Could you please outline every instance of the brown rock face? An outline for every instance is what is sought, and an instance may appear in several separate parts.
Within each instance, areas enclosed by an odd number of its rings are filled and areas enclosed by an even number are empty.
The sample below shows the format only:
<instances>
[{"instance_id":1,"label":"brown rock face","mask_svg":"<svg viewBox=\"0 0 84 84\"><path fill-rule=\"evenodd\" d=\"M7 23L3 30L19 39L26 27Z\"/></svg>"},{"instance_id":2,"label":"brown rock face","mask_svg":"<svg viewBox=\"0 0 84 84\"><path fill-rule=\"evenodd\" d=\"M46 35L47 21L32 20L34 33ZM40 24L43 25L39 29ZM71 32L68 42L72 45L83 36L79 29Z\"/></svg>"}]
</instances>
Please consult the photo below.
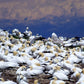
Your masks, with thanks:
<instances>
[{"instance_id":1,"label":"brown rock face","mask_svg":"<svg viewBox=\"0 0 84 84\"><path fill-rule=\"evenodd\" d=\"M16 69L15 68L11 69L12 68L3 70L2 71L1 77L6 81L7 80L13 80L11 81L17 82L16 77L17 77L16 74Z\"/></svg>"}]
</instances>

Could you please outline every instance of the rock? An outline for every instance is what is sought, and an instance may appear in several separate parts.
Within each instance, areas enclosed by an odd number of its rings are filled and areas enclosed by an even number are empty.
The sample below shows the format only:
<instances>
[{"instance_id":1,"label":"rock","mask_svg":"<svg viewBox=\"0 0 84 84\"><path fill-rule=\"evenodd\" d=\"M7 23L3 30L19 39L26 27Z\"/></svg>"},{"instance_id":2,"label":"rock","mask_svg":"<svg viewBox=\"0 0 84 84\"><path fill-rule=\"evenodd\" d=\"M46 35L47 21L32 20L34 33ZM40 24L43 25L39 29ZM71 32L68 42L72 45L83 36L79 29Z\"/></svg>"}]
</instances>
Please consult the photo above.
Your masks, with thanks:
<instances>
[{"instance_id":1,"label":"rock","mask_svg":"<svg viewBox=\"0 0 84 84\"><path fill-rule=\"evenodd\" d=\"M16 79L17 78L16 73L17 68L9 68L2 70L2 72L1 77L4 78L5 81L10 80L15 81L13 82L17 82Z\"/></svg>"},{"instance_id":2,"label":"rock","mask_svg":"<svg viewBox=\"0 0 84 84\"><path fill-rule=\"evenodd\" d=\"M34 78L29 79L29 84L33 84L34 80L38 79L39 83L42 84L49 84L50 83L50 79L48 79L52 77L52 75L42 74L38 75L33 77Z\"/></svg>"}]
</instances>

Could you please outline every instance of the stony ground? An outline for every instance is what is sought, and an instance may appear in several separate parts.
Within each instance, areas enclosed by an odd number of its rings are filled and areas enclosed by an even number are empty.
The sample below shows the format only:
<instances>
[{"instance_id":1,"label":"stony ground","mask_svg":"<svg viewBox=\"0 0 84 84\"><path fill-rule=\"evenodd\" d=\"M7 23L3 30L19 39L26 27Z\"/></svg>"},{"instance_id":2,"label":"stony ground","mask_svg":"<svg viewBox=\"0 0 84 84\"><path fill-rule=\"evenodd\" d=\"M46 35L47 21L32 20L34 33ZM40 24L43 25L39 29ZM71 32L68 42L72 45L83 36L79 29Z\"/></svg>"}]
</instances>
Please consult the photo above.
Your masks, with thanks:
<instances>
[{"instance_id":1,"label":"stony ground","mask_svg":"<svg viewBox=\"0 0 84 84\"><path fill-rule=\"evenodd\" d=\"M1 73L2 71L1 78L3 78L5 81L10 80L11 80L17 83L18 84L17 81L17 77L16 72L18 68L6 68L8 69L0 70ZM39 74L41 75L32 76L32 78L29 78L28 83L30 84L34 84L34 81L37 80L38 80L40 84L49 84L50 82L51 77L52 79L52 75L46 74ZM65 84L76 84L77 80L78 80L76 76L76 79L75 76L72 80L72 78L70 78L73 73L70 73L68 77L69 77L69 80L65 82L67 83ZM84 68L84 64L80 63L76 65L79 66L77 67ZM20 65L22 65L21 63Z\"/></svg>"},{"instance_id":2,"label":"stony ground","mask_svg":"<svg viewBox=\"0 0 84 84\"><path fill-rule=\"evenodd\" d=\"M84 45L82 50L81 48L82 47L78 45L74 46L78 41L74 38L76 40L70 39L70 44L69 42L68 44L69 40L63 41L67 43L63 43L53 32L52 37L53 38L44 39L43 37L39 37L37 36L33 38L33 36L31 34L31 32L27 31L26 32L24 35L26 34L31 35L29 36L28 36L30 39L22 39L22 37L19 40L19 36L18 38L17 35L22 36L23 36L21 33L15 30L14 36L16 32L16 36L16 37L11 36L11 39L9 35L6 39L4 35L4 41L1 37L0 42L1 40L0 49L1 47L0 56L0 63L5 63L10 62L8 66L1 64L3 66L0 66L0 78L2 78L4 79L0 81L6 81L10 80L16 82L18 84L17 80L18 81L19 79L19 83L22 84L20 81L23 80L25 81L25 84L37 84L37 83L33 83L38 80L38 83L42 84L48 84L53 80L55 80L55 82L58 80L61 80L61 76L57 78L57 80L56 80L53 78L58 76L59 75L55 76L53 75L56 71L58 74L63 72L60 71L65 69L71 72L65 77L67 77L66 79L62 78L63 82L59 84L76 84L76 82L80 79L83 74L84 76L84 65L83 61L84 57L84 53L83 53ZM18 62L17 63L17 65L20 67L13 66L15 65L11 66L12 61L14 63ZM74 66L74 68L72 67L67 68L69 67L65 64L69 64ZM84 44L84 39L80 41L79 42L79 43ZM79 55L77 55L75 51L76 51L83 54ZM22 71L24 72L28 75L27 76L21 73ZM10 56L11 52L12 54L10 59L6 56ZM73 76L73 74L77 71L78 73ZM9 44L6 42L6 40L9 40ZM81 69L78 72L77 68ZM18 73L16 72L20 69L21 69ZM53 72L48 72L51 70L53 70ZM76 60L71 59L74 57ZM18 60L16 62L16 60L18 56ZM40 71L42 71L43 72L39 74ZM11 51L12 47L14 50ZM44 60L43 64L42 61L40 60ZM39 73L34 72L35 70ZM45 49L43 50L41 52L41 49ZM27 73L29 73L30 70L30 75L28 74ZM22 76L24 78L19 78ZM31 71L33 71L32 75L31 72ZM20 46L19 44L21 44L21 48ZM16 49L15 51L15 47L17 47ZM2 51L4 52L2 55ZM30 65L29 63L31 63L31 67ZM40 69L36 69L39 67ZM24 79L26 76L26 80ZM61 54L66 53L63 55ZM32 37L32 39L31 41L31 37ZM27 59L25 58L26 56L27 58ZM41 68L43 70L40 70ZM11 62L9 61L12 60ZM52 65L54 64L55 66ZM63 64L62 66L60 65ZM28 52L28 48L29 50ZM52 55L53 53L53 57ZM82 55L82 59L81 57ZM73 64L72 62L73 60ZM7 84L9 84L8 82ZM78 82L77 84L79 84ZM76 42L73 42L74 41ZM16 46L17 45L19 46ZM54 60L55 59L57 60ZM62 62L64 63L61 63ZM62 64L59 64L60 63ZM56 65L57 64L59 65ZM35 65L35 68L34 67ZM50 67L52 68L49 68ZM73 70L74 69L76 70ZM59 71L61 72L58 72ZM66 83L63 83L64 82Z\"/></svg>"}]
</instances>

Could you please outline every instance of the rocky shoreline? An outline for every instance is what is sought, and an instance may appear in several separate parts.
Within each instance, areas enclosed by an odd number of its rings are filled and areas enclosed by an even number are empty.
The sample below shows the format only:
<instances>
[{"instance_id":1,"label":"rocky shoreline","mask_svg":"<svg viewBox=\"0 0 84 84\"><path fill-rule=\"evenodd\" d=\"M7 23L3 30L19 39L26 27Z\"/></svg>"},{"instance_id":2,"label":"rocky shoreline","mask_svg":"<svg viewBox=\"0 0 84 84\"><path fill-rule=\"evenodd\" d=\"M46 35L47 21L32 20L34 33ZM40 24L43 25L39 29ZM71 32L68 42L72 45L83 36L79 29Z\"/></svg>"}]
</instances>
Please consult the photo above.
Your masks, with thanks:
<instances>
[{"instance_id":1,"label":"rocky shoreline","mask_svg":"<svg viewBox=\"0 0 84 84\"><path fill-rule=\"evenodd\" d=\"M84 37L81 38L77 37L70 38L64 37L59 37L54 33L52 33L52 36L48 38L45 38L40 35L32 35L32 33L33 32L29 31L28 26L24 32L25 33L21 33L18 29L14 29L11 34L7 31L0 29L0 84L84 84Z\"/></svg>"}]
</instances>

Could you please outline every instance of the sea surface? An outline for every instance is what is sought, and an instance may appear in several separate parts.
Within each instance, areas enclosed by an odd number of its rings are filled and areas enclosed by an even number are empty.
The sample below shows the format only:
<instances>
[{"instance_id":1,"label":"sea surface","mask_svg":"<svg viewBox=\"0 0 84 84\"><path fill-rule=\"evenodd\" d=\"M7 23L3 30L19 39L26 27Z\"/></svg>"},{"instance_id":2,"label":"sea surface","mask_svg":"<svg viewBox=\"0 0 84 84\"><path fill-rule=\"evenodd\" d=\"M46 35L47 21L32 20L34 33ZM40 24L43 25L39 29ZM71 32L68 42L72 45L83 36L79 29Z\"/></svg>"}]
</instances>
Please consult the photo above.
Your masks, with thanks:
<instances>
[{"instance_id":1,"label":"sea surface","mask_svg":"<svg viewBox=\"0 0 84 84\"><path fill-rule=\"evenodd\" d=\"M14 28L21 30L19 31L24 32L27 26L28 26L30 31L32 31L33 35L39 34L40 35L41 35L46 38L49 37L51 37L51 35L54 31L58 36L69 37L84 37L84 18L80 18L82 19L71 19L69 22L63 23L59 21L56 23L52 24L48 22L43 22L40 20L33 21L33 22L29 24L29 23L24 24L26 23L22 22L24 23L19 23L16 21L4 20L2 21L1 19L0 24L0 28L8 31L11 33L13 29L16 29Z\"/></svg>"}]
</instances>

